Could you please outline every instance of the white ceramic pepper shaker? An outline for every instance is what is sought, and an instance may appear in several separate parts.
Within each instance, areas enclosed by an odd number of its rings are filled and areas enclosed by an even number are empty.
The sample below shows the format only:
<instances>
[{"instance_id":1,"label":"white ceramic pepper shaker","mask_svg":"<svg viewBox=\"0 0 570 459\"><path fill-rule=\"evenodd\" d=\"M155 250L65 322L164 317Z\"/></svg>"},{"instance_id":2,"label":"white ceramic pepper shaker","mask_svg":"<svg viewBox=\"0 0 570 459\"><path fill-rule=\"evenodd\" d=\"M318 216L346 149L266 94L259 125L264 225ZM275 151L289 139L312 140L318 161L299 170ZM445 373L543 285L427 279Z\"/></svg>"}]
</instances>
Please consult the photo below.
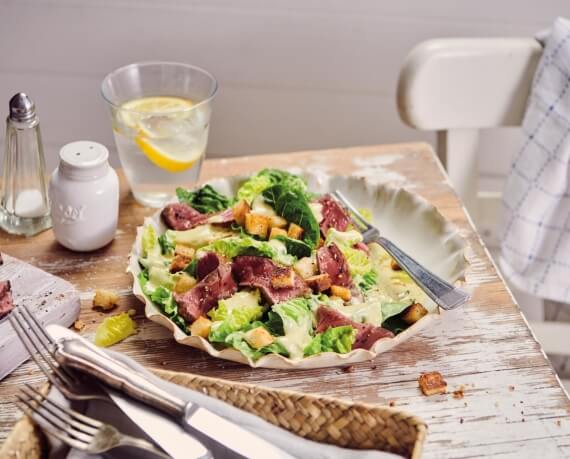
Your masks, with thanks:
<instances>
[{"instance_id":1,"label":"white ceramic pepper shaker","mask_svg":"<svg viewBox=\"0 0 570 459\"><path fill-rule=\"evenodd\" d=\"M92 141L78 141L64 145L59 152L60 163L53 173L50 182L51 214L56 241L73 251L91 251L103 247L114 239L118 220L119 202L119 184L117 175L108 162L109 153L105 146Z\"/></svg>"}]
</instances>

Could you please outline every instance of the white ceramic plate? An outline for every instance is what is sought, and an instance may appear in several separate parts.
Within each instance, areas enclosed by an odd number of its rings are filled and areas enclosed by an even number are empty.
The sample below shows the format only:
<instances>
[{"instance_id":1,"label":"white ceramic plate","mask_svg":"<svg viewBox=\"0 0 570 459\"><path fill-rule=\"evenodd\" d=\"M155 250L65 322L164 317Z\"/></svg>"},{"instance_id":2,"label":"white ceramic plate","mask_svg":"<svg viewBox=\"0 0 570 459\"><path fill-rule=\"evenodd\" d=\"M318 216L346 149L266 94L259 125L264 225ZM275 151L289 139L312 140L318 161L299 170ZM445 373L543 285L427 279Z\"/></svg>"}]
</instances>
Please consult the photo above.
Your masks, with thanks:
<instances>
[{"instance_id":1,"label":"white ceramic plate","mask_svg":"<svg viewBox=\"0 0 570 459\"><path fill-rule=\"evenodd\" d=\"M365 207L372 210L375 224L385 236L392 240L432 271L451 282L463 280L466 264L463 239L455 228L447 222L434 207L422 198L403 189L380 185L371 185L364 178L316 175L300 172L308 181L310 190L321 194L338 189L358 207ZM439 312L428 314L394 338L385 338L376 342L371 350L357 349L345 354L327 352L297 360L293 360L277 354L270 354L253 361L234 349L217 350L206 340L200 337L186 335L151 302L145 298L137 280L140 269L138 262L143 227L138 227L136 240L130 255L128 271L134 276L133 292L145 305L145 314L149 319L170 329L178 343L201 349L215 357L242 363L255 367L286 369L294 368L303 369L346 365L373 359L379 354L388 350L413 336L439 318ZM240 183L248 177L240 176L214 180L209 182L219 192L233 197ZM154 216L145 220L145 224L152 223L161 234L166 230L158 211Z\"/></svg>"}]
</instances>

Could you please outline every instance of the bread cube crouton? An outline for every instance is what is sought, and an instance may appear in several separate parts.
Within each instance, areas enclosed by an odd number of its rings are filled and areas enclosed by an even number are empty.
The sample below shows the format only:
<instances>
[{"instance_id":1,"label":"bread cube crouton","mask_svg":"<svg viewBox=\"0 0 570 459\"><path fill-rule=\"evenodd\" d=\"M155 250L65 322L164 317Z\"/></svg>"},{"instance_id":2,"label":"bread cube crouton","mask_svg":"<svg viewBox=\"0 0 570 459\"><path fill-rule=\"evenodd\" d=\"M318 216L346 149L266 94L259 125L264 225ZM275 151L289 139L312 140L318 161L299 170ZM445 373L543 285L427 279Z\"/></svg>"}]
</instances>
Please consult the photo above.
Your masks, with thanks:
<instances>
[{"instance_id":1,"label":"bread cube crouton","mask_svg":"<svg viewBox=\"0 0 570 459\"><path fill-rule=\"evenodd\" d=\"M427 396L446 393L447 383L439 372L430 372L422 374L419 378L419 386L423 394Z\"/></svg>"},{"instance_id":2,"label":"bread cube crouton","mask_svg":"<svg viewBox=\"0 0 570 459\"><path fill-rule=\"evenodd\" d=\"M392 270L396 271L400 271L401 269L401 268L397 262L393 259L391 259L390 265Z\"/></svg>"},{"instance_id":3,"label":"bread cube crouton","mask_svg":"<svg viewBox=\"0 0 570 459\"><path fill-rule=\"evenodd\" d=\"M245 228L248 233L252 235L256 235L263 239L266 239L268 234L269 228L270 218L266 216L249 213L245 214Z\"/></svg>"},{"instance_id":4,"label":"bread cube crouton","mask_svg":"<svg viewBox=\"0 0 570 459\"><path fill-rule=\"evenodd\" d=\"M345 287L335 285L331 285L331 292L332 296L335 296L340 298L344 301L349 301L351 298L351 290Z\"/></svg>"},{"instance_id":5,"label":"bread cube crouton","mask_svg":"<svg viewBox=\"0 0 570 459\"><path fill-rule=\"evenodd\" d=\"M306 278L305 281L307 284L315 293L319 293L327 290L331 287L332 283L330 277L327 273L316 275Z\"/></svg>"},{"instance_id":6,"label":"bread cube crouton","mask_svg":"<svg viewBox=\"0 0 570 459\"><path fill-rule=\"evenodd\" d=\"M270 219L270 227L273 228L278 228L282 229L287 227L287 220L280 216L275 215L269 217Z\"/></svg>"},{"instance_id":7,"label":"bread cube crouton","mask_svg":"<svg viewBox=\"0 0 570 459\"><path fill-rule=\"evenodd\" d=\"M177 293L185 293L196 285L197 281L194 277L186 273L181 273L180 278L179 276L174 287L174 291Z\"/></svg>"},{"instance_id":8,"label":"bread cube crouton","mask_svg":"<svg viewBox=\"0 0 570 459\"><path fill-rule=\"evenodd\" d=\"M184 244L176 244L174 252L175 257L177 255L182 256L189 259L191 261L194 257L195 253L195 249L191 247L183 245Z\"/></svg>"},{"instance_id":9,"label":"bread cube crouton","mask_svg":"<svg viewBox=\"0 0 570 459\"><path fill-rule=\"evenodd\" d=\"M76 331L81 331L85 328L86 324L81 320L79 319L74 322L73 327Z\"/></svg>"},{"instance_id":10,"label":"bread cube crouton","mask_svg":"<svg viewBox=\"0 0 570 459\"><path fill-rule=\"evenodd\" d=\"M318 274L316 261L310 257L303 257L296 262L293 266L293 268L302 278L306 279L317 274Z\"/></svg>"},{"instance_id":11,"label":"bread cube crouton","mask_svg":"<svg viewBox=\"0 0 570 459\"><path fill-rule=\"evenodd\" d=\"M101 289L95 290L95 295L93 299L93 308L100 308L106 311L111 309L118 305L119 298L118 294L113 291L109 290Z\"/></svg>"},{"instance_id":12,"label":"bread cube crouton","mask_svg":"<svg viewBox=\"0 0 570 459\"><path fill-rule=\"evenodd\" d=\"M289 225L288 232L288 237L292 238L293 239L300 239L303 233L303 228L298 225L294 224L296 223L292 223Z\"/></svg>"},{"instance_id":13,"label":"bread cube crouton","mask_svg":"<svg viewBox=\"0 0 570 459\"><path fill-rule=\"evenodd\" d=\"M212 321L207 318L203 316L201 316L193 322L190 327L190 332L192 336L199 336L203 338L207 338L209 334L211 329Z\"/></svg>"},{"instance_id":14,"label":"bread cube crouton","mask_svg":"<svg viewBox=\"0 0 570 459\"><path fill-rule=\"evenodd\" d=\"M403 320L408 324L412 324L416 322L423 317L428 314L427 310L422 304L418 303L414 303L406 309L402 317Z\"/></svg>"},{"instance_id":15,"label":"bread cube crouton","mask_svg":"<svg viewBox=\"0 0 570 459\"><path fill-rule=\"evenodd\" d=\"M277 237L278 236L283 236L287 237L287 231L283 229L275 227L272 227L269 235L269 239L273 239Z\"/></svg>"},{"instance_id":16,"label":"bread cube crouton","mask_svg":"<svg viewBox=\"0 0 570 459\"><path fill-rule=\"evenodd\" d=\"M258 327L249 331L244 334L244 338L250 346L256 349L259 349L268 345L274 342L275 338L263 327Z\"/></svg>"},{"instance_id":17,"label":"bread cube crouton","mask_svg":"<svg viewBox=\"0 0 570 459\"><path fill-rule=\"evenodd\" d=\"M232 209L233 215L235 220L239 225L244 226L245 224L245 215L250 212L251 209L246 200L241 200L235 204Z\"/></svg>"},{"instance_id":18,"label":"bread cube crouton","mask_svg":"<svg viewBox=\"0 0 570 459\"><path fill-rule=\"evenodd\" d=\"M295 282L295 272L291 269L284 269L277 272L271 279L271 283L272 287L277 289L284 288L289 288L294 286Z\"/></svg>"},{"instance_id":19,"label":"bread cube crouton","mask_svg":"<svg viewBox=\"0 0 570 459\"><path fill-rule=\"evenodd\" d=\"M192 260L188 258L180 255L175 255L171 262L170 267L170 272L172 273L176 273L184 270L188 265L191 261Z\"/></svg>"}]
</instances>

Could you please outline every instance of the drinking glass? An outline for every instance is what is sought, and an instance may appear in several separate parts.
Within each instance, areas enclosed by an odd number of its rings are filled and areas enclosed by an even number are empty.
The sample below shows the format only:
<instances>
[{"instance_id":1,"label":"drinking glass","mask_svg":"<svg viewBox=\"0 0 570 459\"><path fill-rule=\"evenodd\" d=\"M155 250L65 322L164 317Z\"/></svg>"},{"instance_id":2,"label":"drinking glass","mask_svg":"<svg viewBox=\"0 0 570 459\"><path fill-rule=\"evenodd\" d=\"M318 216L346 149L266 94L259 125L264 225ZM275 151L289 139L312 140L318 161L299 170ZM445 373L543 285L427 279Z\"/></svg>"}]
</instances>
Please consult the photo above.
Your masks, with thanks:
<instances>
[{"instance_id":1,"label":"drinking glass","mask_svg":"<svg viewBox=\"0 0 570 459\"><path fill-rule=\"evenodd\" d=\"M114 135L121 164L135 199L142 205L150 207L161 207L175 196L176 186L191 187L197 182L206 149L212 105L218 87L216 79L207 71L192 65L170 62L144 62L124 66L108 74L102 82L102 95L110 110Z\"/></svg>"}]
</instances>

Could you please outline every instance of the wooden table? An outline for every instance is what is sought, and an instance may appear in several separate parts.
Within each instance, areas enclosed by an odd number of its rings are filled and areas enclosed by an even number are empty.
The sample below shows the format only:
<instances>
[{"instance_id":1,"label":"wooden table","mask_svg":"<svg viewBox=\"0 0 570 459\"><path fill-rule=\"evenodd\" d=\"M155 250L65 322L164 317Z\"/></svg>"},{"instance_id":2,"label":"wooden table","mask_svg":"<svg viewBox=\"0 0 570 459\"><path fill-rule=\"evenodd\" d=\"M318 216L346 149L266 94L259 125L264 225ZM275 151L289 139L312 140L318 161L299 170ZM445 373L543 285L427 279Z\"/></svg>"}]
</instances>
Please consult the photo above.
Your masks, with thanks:
<instances>
[{"instance_id":1,"label":"wooden table","mask_svg":"<svg viewBox=\"0 0 570 459\"><path fill-rule=\"evenodd\" d=\"M470 265L466 281L473 290L473 302L458 311L445 313L437 325L373 361L356 365L348 370L339 368L298 371L255 369L212 358L203 352L175 344L168 331L144 318L142 306L131 293L131 278L125 273L126 257L132 245L136 228L151 211L136 205L122 182L120 225L114 244L92 254L71 253L57 245L50 231L31 239L0 235L0 246L3 251L71 281L82 292L82 320L89 323L83 333L89 337L104 314L90 310L93 289L106 288L117 290L121 296L120 311L136 307L139 333L114 348L149 366L201 374L305 392L313 392L369 403L392 404L422 417L430 425L424 457L570 457L570 402L539 345L535 340L449 183L431 147L425 144L413 143L213 160L205 161L203 179L245 173L265 167L299 166L330 173L366 176L373 182L388 182L405 187L427 198L458 228L469 244L467 255ZM4 439L19 415L12 401L18 386L25 382L36 383L43 378L29 361L0 384L0 438ZM421 372L439 370L448 382L449 394L424 398L419 391L417 380Z\"/></svg>"}]
</instances>

